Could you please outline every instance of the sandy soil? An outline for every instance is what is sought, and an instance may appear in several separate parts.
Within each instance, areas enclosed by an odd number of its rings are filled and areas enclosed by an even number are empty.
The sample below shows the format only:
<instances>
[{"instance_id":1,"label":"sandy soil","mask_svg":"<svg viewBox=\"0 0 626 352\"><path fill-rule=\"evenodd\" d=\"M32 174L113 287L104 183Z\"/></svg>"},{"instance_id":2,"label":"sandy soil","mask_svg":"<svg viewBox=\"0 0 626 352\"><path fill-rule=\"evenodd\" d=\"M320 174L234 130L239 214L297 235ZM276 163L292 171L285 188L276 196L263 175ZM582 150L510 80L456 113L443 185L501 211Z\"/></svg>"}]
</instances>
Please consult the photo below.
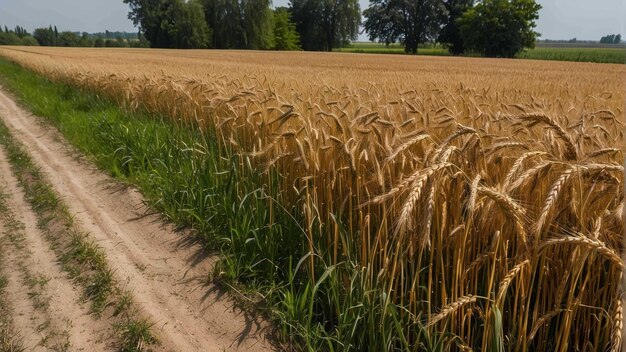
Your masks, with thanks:
<instances>
[{"instance_id":1,"label":"sandy soil","mask_svg":"<svg viewBox=\"0 0 626 352\"><path fill-rule=\"evenodd\" d=\"M215 257L207 253L200 246L179 233L144 206L141 194L135 189L122 186L84 160L67 144L56 130L41 123L41 119L32 115L16 105L10 95L0 89L0 116L15 138L25 146L34 163L41 168L50 183L69 207L79 228L88 233L106 252L108 263L115 273L116 279L132 292L140 309L156 325L152 328L158 336L164 350L181 351L264 351L273 349L266 336L267 324L255 317L251 316L236 308L231 298L207 280Z\"/></svg>"}]
</instances>

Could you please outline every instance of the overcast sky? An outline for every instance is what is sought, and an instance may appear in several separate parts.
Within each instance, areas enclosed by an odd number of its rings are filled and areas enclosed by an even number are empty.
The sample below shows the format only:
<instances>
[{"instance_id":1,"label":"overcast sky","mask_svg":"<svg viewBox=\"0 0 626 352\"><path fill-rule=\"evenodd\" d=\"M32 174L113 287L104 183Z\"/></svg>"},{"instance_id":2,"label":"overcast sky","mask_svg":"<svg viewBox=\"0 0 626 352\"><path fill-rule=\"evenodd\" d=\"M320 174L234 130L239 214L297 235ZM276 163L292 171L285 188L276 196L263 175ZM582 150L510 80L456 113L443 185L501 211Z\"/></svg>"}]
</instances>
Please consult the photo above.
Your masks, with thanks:
<instances>
[{"instance_id":1,"label":"overcast sky","mask_svg":"<svg viewBox=\"0 0 626 352\"><path fill-rule=\"evenodd\" d=\"M0 24L12 28L16 25L21 25L28 30L49 25L57 25L60 30L99 32L106 30L115 31L135 31L133 24L127 19L128 7L119 0L0 0ZM626 37L626 0L536 0L543 6L536 30L541 33L543 39L569 39L574 37L585 40L599 40L601 36L608 34L619 33ZM282 6L287 4L289 0L274 0L274 6ZM369 0L360 0L362 9L367 7ZM365 35L360 38L365 40Z\"/></svg>"}]
</instances>

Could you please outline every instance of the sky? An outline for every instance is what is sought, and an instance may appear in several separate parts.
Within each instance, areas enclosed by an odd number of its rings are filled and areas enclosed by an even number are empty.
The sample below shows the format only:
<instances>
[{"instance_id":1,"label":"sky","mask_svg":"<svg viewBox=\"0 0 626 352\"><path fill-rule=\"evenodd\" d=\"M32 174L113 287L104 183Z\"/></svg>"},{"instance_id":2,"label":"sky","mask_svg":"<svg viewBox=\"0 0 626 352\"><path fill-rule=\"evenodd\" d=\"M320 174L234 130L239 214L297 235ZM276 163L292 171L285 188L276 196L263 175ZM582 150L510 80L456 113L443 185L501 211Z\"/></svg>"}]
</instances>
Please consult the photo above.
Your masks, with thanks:
<instances>
[{"instance_id":1,"label":"sky","mask_svg":"<svg viewBox=\"0 0 626 352\"><path fill-rule=\"evenodd\" d=\"M127 19L128 7L120 0L0 0L0 25L12 28L19 24L31 32L34 28L57 24L59 30L67 30L84 32L123 31L136 31L131 21ZM535 30L542 34L541 39L570 39L575 37L580 40L599 40L603 35L620 33L626 38L626 0L537 0L543 7ZM289 0L274 0L274 6L285 6ZM361 8L365 9L369 5L369 0L360 0ZM367 35L363 35L358 39L365 40Z\"/></svg>"}]
</instances>

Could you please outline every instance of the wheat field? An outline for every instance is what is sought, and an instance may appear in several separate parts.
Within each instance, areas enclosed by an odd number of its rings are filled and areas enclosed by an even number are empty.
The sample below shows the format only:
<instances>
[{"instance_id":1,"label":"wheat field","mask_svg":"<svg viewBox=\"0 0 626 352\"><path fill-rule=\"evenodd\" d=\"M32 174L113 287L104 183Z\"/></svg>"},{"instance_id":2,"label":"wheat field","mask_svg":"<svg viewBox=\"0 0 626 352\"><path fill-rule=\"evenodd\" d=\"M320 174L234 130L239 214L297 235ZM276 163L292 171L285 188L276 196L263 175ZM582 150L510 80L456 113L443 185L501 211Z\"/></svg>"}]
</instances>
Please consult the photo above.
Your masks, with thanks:
<instances>
[{"instance_id":1,"label":"wheat field","mask_svg":"<svg viewBox=\"0 0 626 352\"><path fill-rule=\"evenodd\" d=\"M313 284L323 279L314 267L349 262L352 268L338 279L344 290L357 284L364 290L379 290L382 296L366 298L399 307L402 336L390 349L421 350L420 334L453 336L445 350L522 351L619 351L621 347L624 220L624 65L466 58L442 58L314 53L289 53L224 51L118 50L0 47L0 55L45 76L113 99L127 107L167 115L176 124L192 123L215 135L225 152L238 154L279 190L277 202L300 219L301 241L310 253L301 269ZM332 308L340 322L346 307Z\"/></svg>"}]
</instances>

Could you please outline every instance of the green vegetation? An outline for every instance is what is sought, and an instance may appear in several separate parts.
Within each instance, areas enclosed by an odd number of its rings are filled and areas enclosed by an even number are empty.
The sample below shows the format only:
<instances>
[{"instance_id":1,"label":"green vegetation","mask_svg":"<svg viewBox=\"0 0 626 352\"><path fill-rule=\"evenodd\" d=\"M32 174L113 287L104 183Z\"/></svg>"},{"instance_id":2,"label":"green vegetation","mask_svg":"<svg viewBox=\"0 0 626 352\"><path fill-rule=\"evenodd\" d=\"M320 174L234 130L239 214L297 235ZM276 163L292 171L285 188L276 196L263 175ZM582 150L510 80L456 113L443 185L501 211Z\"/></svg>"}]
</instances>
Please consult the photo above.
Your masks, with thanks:
<instances>
[{"instance_id":1,"label":"green vegetation","mask_svg":"<svg viewBox=\"0 0 626 352\"><path fill-rule=\"evenodd\" d=\"M89 239L88 235L78 232L73 223L73 218L65 205L49 185L40 171L32 162L22 146L12 137L4 124L0 122L0 144L4 146L9 160L21 186L25 191L27 199L38 217L39 225L59 257L63 268L84 290L85 298L91 302L92 313L99 315L108 307L113 307L116 318L115 328L120 351L138 351L137 347L156 343L156 339L149 331L150 324L138 316L136 309L128 301L128 296L114 280L111 272L106 263L104 251ZM2 82L27 95L41 93L46 90L32 86L38 78L5 61L0 61L0 71L3 75ZM34 278L32 282L33 286L41 285L41 280ZM41 97L45 99L50 98L50 95Z\"/></svg>"},{"instance_id":2,"label":"green vegetation","mask_svg":"<svg viewBox=\"0 0 626 352\"><path fill-rule=\"evenodd\" d=\"M377 54L406 54L404 47L400 44L394 43L387 45L381 43L365 42L356 42L346 47L334 49L333 51L340 52L358 53ZM450 55L447 49L437 45L432 45L430 46L419 46L417 50L417 55L446 56Z\"/></svg>"},{"instance_id":3,"label":"green vegetation","mask_svg":"<svg viewBox=\"0 0 626 352\"><path fill-rule=\"evenodd\" d=\"M228 1L224 0L200 0L204 8L206 21L213 32L209 47L224 49L272 49L273 43L272 10L271 12L269 0ZM149 9L154 5L148 4L141 0L124 0L130 3L133 9L132 3L142 3L141 9ZM158 0L163 5L173 0Z\"/></svg>"},{"instance_id":4,"label":"green vegetation","mask_svg":"<svg viewBox=\"0 0 626 352\"><path fill-rule=\"evenodd\" d=\"M183 2L181 1L174 1L165 13L166 22L161 22L162 35L156 39L166 40L170 43L170 47L183 49L198 48L206 48L212 34L211 30L205 21L203 9L200 3L196 1Z\"/></svg>"},{"instance_id":5,"label":"green vegetation","mask_svg":"<svg viewBox=\"0 0 626 352\"><path fill-rule=\"evenodd\" d=\"M12 30L0 28L0 45L30 45L80 47L131 47L244 49L267 50L316 50L383 54L458 55L610 63L624 63L623 49L610 47L591 50L585 47L549 48L534 48L537 34L534 30L540 7L534 0L493 0L478 2L471 0L431 0L419 2L409 1L376 0L362 13L365 17L364 27L371 40L381 43L365 43L351 42L357 38L361 18L358 0L327 2L320 0L293 0L288 7L270 8L271 2L264 0L242 1L208 0L123 0L130 8L129 18L142 29L142 33L110 32L93 34L72 32L59 32L56 27L39 28L31 35L19 26ZM620 44L621 34L611 34L601 38L602 46ZM574 38L568 43L583 43Z\"/></svg>"},{"instance_id":6,"label":"green vegetation","mask_svg":"<svg viewBox=\"0 0 626 352\"><path fill-rule=\"evenodd\" d=\"M468 10L462 15L459 21L461 35L466 50L478 53L488 57L514 57L525 48L534 48L537 33L533 30L536 26L535 22L539 17L538 13L542 7L533 0L484 0Z\"/></svg>"},{"instance_id":7,"label":"green vegetation","mask_svg":"<svg viewBox=\"0 0 626 352\"><path fill-rule=\"evenodd\" d=\"M300 50L300 38L295 25L291 20L291 15L288 9L284 7L279 7L274 10L274 50L280 50L287 51Z\"/></svg>"},{"instance_id":8,"label":"green vegetation","mask_svg":"<svg viewBox=\"0 0 626 352\"><path fill-rule=\"evenodd\" d=\"M604 63L612 63L621 64L626 63L626 47L598 47L591 45L584 45L570 46L566 45L558 46L546 46L542 45L531 49L527 49L517 54L515 57L521 59L546 60ZM402 45L394 43L387 46L380 43L356 42L347 47L335 49L333 51L342 52L358 53L381 54L406 54ZM450 54L446 48L436 45L430 46L422 46L418 48L418 55L450 56Z\"/></svg>"},{"instance_id":9,"label":"green vegetation","mask_svg":"<svg viewBox=\"0 0 626 352\"><path fill-rule=\"evenodd\" d=\"M82 32L84 33L65 31L59 32L56 26L50 26L46 28L36 28L31 36L23 27L19 26L12 30L8 29L5 25L4 30L0 25L0 45L41 46L82 47L149 47L148 43L144 37L136 33L118 32L91 33Z\"/></svg>"},{"instance_id":10,"label":"green vegetation","mask_svg":"<svg viewBox=\"0 0 626 352\"><path fill-rule=\"evenodd\" d=\"M91 34L85 32L79 33L67 31L59 32L56 26L50 26L46 28L39 28L35 29L33 36L38 44L42 46L80 47L147 47L147 43L141 35L138 39L133 39L133 35L123 32L116 32L116 38L111 32L107 31L105 33ZM136 33L134 36L137 37Z\"/></svg>"},{"instance_id":11,"label":"green vegetation","mask_svg":"<svg viewBox=\"0 0 626 352\"><path fill-rule=\"evenodd\" d=\"M321 0L292 0L290 10L297 29L300 35L302 46L304 50L324 51L332 51L332 49L347 45L351 41L357 39L361 17L360 6L358 0L337 0L333 1Z\"/></svg>"},{"instance_id":12,"label":"green vegetation","mask_svg":"<svg viewBox=\"0 0 626 352\"><path fill-rule=\"evenodd\" d=\"M30 35L25 29L19 26L12 30L9 30L5 25L4 31L0 25L0 45L15 45L30 46L34 46L38 45L37 40Z\"/></svg>"},{"instance_id":13,"label":"green vegetation","mask_svg":"<svg viewBox=\"0 0 626 352\"><path fill-rule=\"evenodd\" d=\"M211 30L207 24L202 6L198 1L194 0L189 2L185 2L181 0L162 1L146 3L146 1L124 0L124 3L130 4L132 11L128 18L132 19L135 25L140 25L144 32L146 39L150 42L150 46L156 48L204 48L208 47Z\"/></svg>"},{"instance_id":14,"label":"green vegetation","mask_svg":"<svg viewBox=\"0 0 626 352\"><path fill-rule=\"evenodd\" d=\"M473 6L475 0L449 0L444 3L447 11L447 17L444 22L444 24L438 39L439 43L446 43L450 53L454 55L459 55L465 53L465 44L462 35L459 23L459 19Z\"/></svg>"},{"instance_id":15,"label":"green vegetation","mask_svg":"<svg viewBox=\"0 0 626 352\"><path fill-rule=\"evenodd\" d=\"M285 8L273 10L270 8L271 2L267 0L237 1L211 0L194 0L187 2L180 0L158 0L154 1L138 0L124 0L130 7L129 17L136 25L141 27L152 48L213 48L224 49L299 50L298 40L299 36L291 19L291 14Z\"/></svg>"},{"instance_id":16,"label":"green vegetation","mask_svg":"<svg viewBox=\"0 0 626 352\"><path fill-rule=\"evenodd\" d=\"M331 2L322 0L293 0L288 8L279 8L272 10L270 0L237 0L233 1L217 0L194 0L187 2L180 0L123 0L130 8L129 18L141 28L152 48L205 48L269 50L330 50L347 44L357 38L361 18L358 0L340 0ZM208 38L182 29L187 27L196 29L200 32L213 33ZM176 11L191 11L195 16L176 17ZM192 45L182 46L175 36L181 36Z\"/></svg>"},{"instance_id":17,"label":"green vegetation","mask_svg":"<svg viewBox=\"0 0 626 352\"><path fill-rule=\"evenodd\" d=\"M538 46L533 49L525 50L519 53L516 57L523 59L549 60L570 61L625 64L626 62L626 47L618 48L609 48L565 47L546 47Z\"/></svg>"},{"instance_id":18,"label":"green vegetation","mask_svg":"<svg viewBox=\"0 0 626 352\"><path fill-rule=\"evenodd\" d=\"M448 47L450 53L457 55L467 52L479 53L489 57L513 57L524 48L533 48L537 34L534 30L540 7L534 0L488 0L476 2L469 0L453 0L449 1L435 0L414 1L410 0L372 0L369 7L363 13L366 18L364 27L371 41L377 40L387 44L397 42L403 43L406 53L416 54L419 45L438 41Z\"/></svg>"},{"instance_id":19,"label":"green vegetation","mask_svg":"<svg viewBox=\"0 0 626 352\"><path fill-rule=\"evenodd\" d=\"M420 1L408 0L372 0L368 9L364 11L365 20L364 27L372 41L377 40L384 43L390 43L398 41L403 42L406 53L417 54L418 45L434 41L438 36L447 11L443 1L439 0L424 0Z\"/></svg>"},{"instance_id":20,"label":"green vegetation","mask_svg":"<svg viewBox=\"0 0 626 352\"><path fill-rule=\"evenodd\" d=\"M621 42L621 34L609 34L611 35L604 36L600 39L600 43L603 44L620 44Z\"/></svg>"}]
</instances>

